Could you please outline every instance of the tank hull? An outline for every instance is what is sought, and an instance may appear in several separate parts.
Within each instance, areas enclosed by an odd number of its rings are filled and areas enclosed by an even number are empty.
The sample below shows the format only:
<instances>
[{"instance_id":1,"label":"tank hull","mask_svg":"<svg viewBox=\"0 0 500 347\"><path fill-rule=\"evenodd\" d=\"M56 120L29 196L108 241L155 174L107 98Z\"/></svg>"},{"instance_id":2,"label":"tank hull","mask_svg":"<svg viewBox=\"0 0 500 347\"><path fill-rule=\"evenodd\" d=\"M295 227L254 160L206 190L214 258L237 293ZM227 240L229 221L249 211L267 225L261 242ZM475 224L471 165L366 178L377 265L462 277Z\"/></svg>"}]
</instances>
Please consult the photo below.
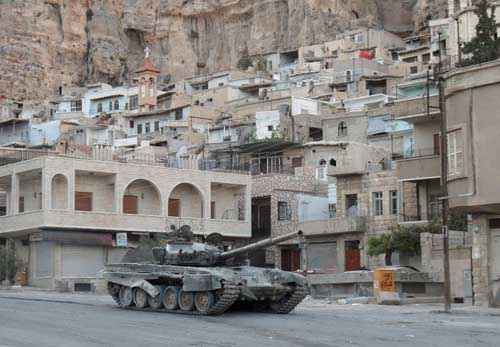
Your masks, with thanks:
<instances>
[{"instance_id":1,"label":"tank hull","mask_svg":"<svg viewBox=\"0 0 500 347\"><path fill-rule=\"evenodd\" d=\"M275 313L289 313L300 303L307 294L305 278L299 274L273 269L268 269L248 266L230 267L194 267L167 265L141 264L124 263L107 265L101 275L108 283L108 291L119 306L126 308L157 310L175 313L213 315L218 315L236 306L243 306ZM145 305L145 300L151 304Z\"/></svg>"}]
</instances>

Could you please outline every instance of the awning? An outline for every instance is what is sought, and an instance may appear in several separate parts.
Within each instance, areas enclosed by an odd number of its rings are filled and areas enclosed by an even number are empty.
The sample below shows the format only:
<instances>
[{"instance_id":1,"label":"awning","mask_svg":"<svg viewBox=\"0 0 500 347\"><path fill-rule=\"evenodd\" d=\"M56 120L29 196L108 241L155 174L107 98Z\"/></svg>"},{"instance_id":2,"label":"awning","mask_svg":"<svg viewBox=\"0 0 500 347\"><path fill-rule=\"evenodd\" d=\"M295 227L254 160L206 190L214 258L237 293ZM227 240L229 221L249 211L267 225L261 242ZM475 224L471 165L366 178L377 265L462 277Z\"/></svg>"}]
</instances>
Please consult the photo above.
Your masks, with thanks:
<instances>
[{"instance_id":1,"label":"awning","mask_svg":"<svg viewBox=\"0 0 500 347\"><path fill-rule=\"evenodd\" d=\"M52 241L57 242L63 244L69 244L95 246L113 246L113 233L99 233L83 232L61 231L43 230L41 231L30 235L30 241Z\"/></svg>"}]
</instances>

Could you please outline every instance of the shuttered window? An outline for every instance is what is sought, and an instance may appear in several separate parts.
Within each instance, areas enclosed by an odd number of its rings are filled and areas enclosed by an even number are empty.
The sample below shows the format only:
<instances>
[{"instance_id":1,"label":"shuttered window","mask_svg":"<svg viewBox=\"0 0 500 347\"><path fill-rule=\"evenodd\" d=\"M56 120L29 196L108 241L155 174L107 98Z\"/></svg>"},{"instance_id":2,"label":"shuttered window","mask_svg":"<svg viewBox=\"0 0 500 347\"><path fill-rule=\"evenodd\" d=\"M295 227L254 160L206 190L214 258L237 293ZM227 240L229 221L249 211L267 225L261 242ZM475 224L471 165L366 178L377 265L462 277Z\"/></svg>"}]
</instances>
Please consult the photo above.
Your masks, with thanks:
<instances>
[{"instance_id":1,"label":"shuttered window","mask_svg":"<svg viewBox=\"0 0 500 347\"><path fill-rule=\"evenodd\" d=\"M82 211L92 211L92 193L90 192L75 192L75 210Z\"/></svg>"},{"instance_id":2,"label":"shuttered window","mask_svg":"<svg viewBox=\"0 0 500 347\"><path fill-rule=\"evenodd\" d=\"M448 177L451 178L459 177L464 175L464 144L463 129L457 129L447 134L448 138L447 142L448 148Z\"/></svg>"}]
</instances>

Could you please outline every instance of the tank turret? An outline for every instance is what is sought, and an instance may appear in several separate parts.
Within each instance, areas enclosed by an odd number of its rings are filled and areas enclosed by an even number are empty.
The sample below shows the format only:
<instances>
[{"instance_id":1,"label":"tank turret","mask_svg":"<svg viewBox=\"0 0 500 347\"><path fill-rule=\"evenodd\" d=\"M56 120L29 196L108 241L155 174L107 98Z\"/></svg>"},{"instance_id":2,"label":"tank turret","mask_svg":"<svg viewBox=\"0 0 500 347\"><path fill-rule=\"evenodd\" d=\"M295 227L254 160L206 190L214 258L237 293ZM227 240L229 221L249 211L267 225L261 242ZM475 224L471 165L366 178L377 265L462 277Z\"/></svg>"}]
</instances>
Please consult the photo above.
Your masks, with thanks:
<instances>
[{"instance_id":1,"label":"tank turret","mask_svg":"<svg viewBox=\"0 0 500 347\"><path fill-rule=\"evenodd\" d=\"M288 233L280 236L268 238L239 248L224 252L219 248L210 244L192 241L192 234L188 226L184 226L176 230L175 229L168 235L169 239L164 247L157 247L153 248L153 255L157 263L164 265L195 266L205 267L223 264L225 260L263 248L294 238L301 235L302 231Z\"/></svg>"}]
</instances>

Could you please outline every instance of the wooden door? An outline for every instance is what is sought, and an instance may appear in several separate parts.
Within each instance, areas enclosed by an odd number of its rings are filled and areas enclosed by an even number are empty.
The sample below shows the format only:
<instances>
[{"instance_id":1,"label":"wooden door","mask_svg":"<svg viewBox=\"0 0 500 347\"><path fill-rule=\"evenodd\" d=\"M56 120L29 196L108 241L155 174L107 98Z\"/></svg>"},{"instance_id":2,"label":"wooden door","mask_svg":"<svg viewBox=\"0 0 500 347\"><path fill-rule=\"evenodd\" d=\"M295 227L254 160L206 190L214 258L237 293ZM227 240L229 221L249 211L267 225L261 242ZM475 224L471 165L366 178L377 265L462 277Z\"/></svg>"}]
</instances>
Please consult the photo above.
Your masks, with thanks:
<instances>
[{"instance_id":1,"label":"wooden door","mask_svg":"<svg viewBox=\"0 0 500 347\"><path fill-rule=\"evenodd\" d=\"M360 258L359 241L355 240L356 241L346 241L345 244L345 271L353 271L360 270L361 266L360 262Z\"/></svg>"},{"instance_id":2,"label":"wooden door","mask_svg":"<svg viewBox=\"0 0 500 347\"><path fill-rule=\"evenodd\" d=\"M125 195L123 199L123 213L126 214L138 214L138 200L137 196L131 195Z\"/></svg>"},{"instance_id":3,"label":"wooden door","mask_svg":"<svg viewBox=\"0 0 500 347\"><path fill-rule=\"evenodd\" d=\"M92 211L92 193L90 192L75 192L75 210L82 211Z\"/></svg>"},{"instance_id":4,"label":"wooden door","mask_svg":"<svg viewBox=\"0 0 500 347\"><path fill-rule=\"evenodd\" d=\"M282 249L281 254L281 269L287 271L295 271L300 269L300 250L298 249Z\"/></svg>"},{"instance_id":5,"label":"wooden door","mask_svg":"<svg viewBox=\"0 0 500 347\"><path fill-rule=\"evenodd\" d=\"M168 216L179 217L180 217L180 199L169 199L168 204Z\"/></svg>"}]
</instances>

